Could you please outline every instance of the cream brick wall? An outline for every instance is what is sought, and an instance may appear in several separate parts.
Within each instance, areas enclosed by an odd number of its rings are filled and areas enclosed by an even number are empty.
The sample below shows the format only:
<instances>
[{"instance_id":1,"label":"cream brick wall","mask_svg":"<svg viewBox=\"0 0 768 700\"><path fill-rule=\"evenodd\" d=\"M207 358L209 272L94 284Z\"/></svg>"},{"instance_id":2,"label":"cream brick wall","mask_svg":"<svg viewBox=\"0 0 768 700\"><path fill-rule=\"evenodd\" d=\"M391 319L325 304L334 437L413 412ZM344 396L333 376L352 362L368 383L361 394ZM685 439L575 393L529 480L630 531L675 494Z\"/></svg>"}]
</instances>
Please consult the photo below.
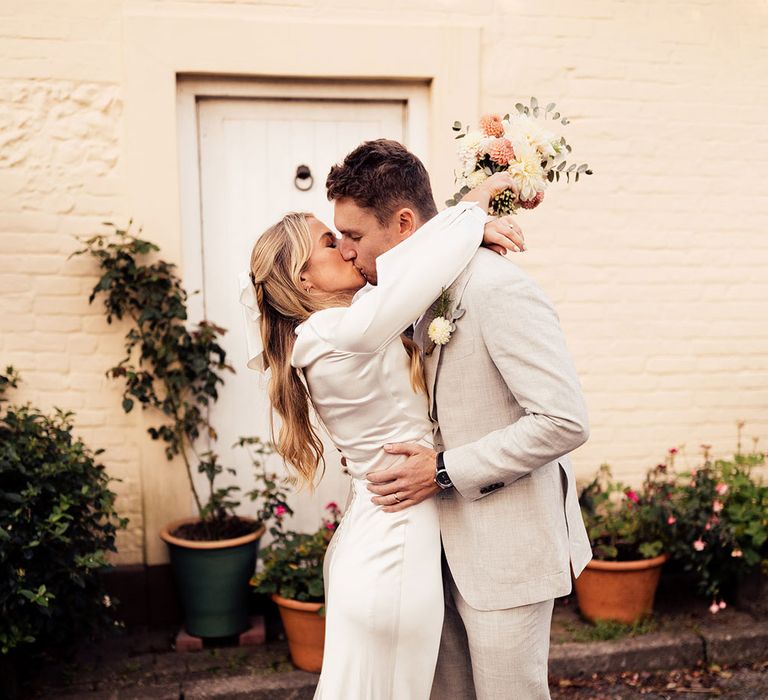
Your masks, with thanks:
<instances>
[{"instance_id":1,"label":"cream brick wall","mask_svg":"<svg viewBox=\"0 0 768 700\"><path fill-rule=\"evenodd\" d=\"M142 220L146 213L125 203L123 24L127 15L345 22L475 26L482 28L480 101L485 110L507 110L519 99L534 94L544 101L557 100L572 119L569 138L597 173L575 187L550 190L548 206L522 218L531 250L520 262L539 280L558 306L587 394L593 425L591 441L575 455L578 473L586 477L605 459L623 476L634 481L671 446L685 443L692 454L705 441L722 453L733 447L736 419L748 420L746 433L768 437L768 236L768 178L764 175L768 154L768 2L749 0L724 3L717 0L622 2L611 0L494 1L481 3L453 0L277 0L270 2L186 2L115 0L0 0L0 362L17 366L26 380L21 394L47 408L56 405L76 410L78 430L93 447L106 447L104 459L118 483L119 509L131 519L131 530L121 538L119 562L143 560L143 507L161 508L162 493L142 493L141 460L148 460L141 417L119 411L119 387L104 378L104 370L121 356L121 329L107 326L98 307L89 308L86 299L95 277L88 261L65 259L76 246L72 236L94 232L102 220ZM347 61L343 37L332 36L326 49ZM275 37L275 51L288 50L286 37ZM418 52L418 45L392 46L396 52ZM473 121L475 114L455 114L461 121Z\"/></svg>"}]
</instances>

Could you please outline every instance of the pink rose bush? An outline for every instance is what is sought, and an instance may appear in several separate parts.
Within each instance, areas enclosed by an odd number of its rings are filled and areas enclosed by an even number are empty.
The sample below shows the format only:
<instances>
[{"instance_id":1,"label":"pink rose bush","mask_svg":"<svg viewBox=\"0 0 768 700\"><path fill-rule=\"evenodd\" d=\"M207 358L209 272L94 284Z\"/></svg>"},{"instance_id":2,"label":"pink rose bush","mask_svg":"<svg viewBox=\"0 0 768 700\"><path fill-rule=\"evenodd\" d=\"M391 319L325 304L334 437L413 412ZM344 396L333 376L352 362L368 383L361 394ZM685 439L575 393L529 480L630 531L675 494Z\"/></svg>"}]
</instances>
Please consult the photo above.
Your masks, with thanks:
<instances>
[{"instance_id":1,"label":"pink rose bush","mask_svg":"<svg viewBox=\"0 0 768 700\"><path fill-rule=\"evenodd\" d=\"M665 550L670 553L670 566L691 573L695 579L700 593L715 601L709 610L716 612L725 606L724 598L732 594L739 581L751 572L762 569L768 573L768 486L752 473L765 464L765 454L759 450L755 439L751 452L743 453L739 450L730 459L713 459L711 445L702 445L702 462L695 468L680 472L673 469L677 449L669 450L666 463L653 470L652 478L669 494L662 507L667 532L664 541Z\"/></svg>"},{"instance_id":2,"label":"pink rose bush","mask_svg":"<svg viewBox=\"0 0 768 700\"><path fill-rule=\"evenodd\" d=\"M691 574L699 593L713 601L709 611L715 613L723 609L739 581L752 572L762 570L768 575L768 485L752 473L765 465L766 457L755 440L751 451L743 454L740 449L730 459L713 459L711 445L702 445L702 461L693 469L677 470L674 465L677 458L682 457L680 448L669 448L665 461L648 471L641 487L632 488L614 480L607 465L603 465L594 481L581 490L580 502L595 556L599 559L620 560L650 558L664 551L671 557L666 567Z\"/></svg>"}]
</instances>

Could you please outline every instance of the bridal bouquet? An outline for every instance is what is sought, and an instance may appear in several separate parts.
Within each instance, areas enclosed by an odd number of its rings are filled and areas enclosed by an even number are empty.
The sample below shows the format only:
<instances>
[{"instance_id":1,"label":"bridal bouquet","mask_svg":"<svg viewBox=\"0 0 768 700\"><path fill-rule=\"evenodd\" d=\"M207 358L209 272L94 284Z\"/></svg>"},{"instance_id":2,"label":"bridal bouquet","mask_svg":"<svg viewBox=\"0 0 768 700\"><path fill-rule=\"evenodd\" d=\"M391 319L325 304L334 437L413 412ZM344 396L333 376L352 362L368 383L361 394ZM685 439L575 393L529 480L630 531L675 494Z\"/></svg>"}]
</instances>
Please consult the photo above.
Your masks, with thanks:
<instances>
[{"instance_id":1,"label":"bridal bouquet","mask_svg":"<svg viewBox=\"0 0 768 700\"><path fill-rule=\"evenodd\" d=\"M456 182L460 189L447 203L450 207L495 172L508 171L512 176L516 187L499 194L491 201L491 214L504 215L514 213L520 208L533 209L541 203L548 183L560 180L563 175L569 182L572 175L577 182L581 175L591 175L592 171L587 164L567 163L572 148L564 138L550 129L551 124L556 122L564 126L570 122L558 112L554 103L548 104L545 108L539 107L537 99L532 97L529 106L517 102L515 114L510 115L486 114L480 120L480 129L472 130L458 122L454 123L453 130L458 132L460 165L456 172Z\"/></svg>"}]
</instances>

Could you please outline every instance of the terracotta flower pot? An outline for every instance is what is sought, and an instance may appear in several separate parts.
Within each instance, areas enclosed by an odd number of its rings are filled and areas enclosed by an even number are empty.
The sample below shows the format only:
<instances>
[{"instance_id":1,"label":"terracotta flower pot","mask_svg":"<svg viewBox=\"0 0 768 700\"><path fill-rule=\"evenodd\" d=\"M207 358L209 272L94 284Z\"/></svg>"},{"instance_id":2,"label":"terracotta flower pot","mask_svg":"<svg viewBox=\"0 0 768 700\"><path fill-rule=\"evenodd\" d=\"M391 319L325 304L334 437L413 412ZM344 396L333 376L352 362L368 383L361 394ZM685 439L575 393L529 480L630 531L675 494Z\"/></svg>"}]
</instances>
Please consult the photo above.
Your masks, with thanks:
<instances>
[{"instance_id":1,"label":"terracotta flower pot","mask_svg":"<svg viewBox=\"0 0 768 700\"><path fill-rule=\"evenodd\" d=\"M231 539L214 541L195 541L182 539L171 534L179 526L195 522L197 518L190 518L171 523L161 531L160 537L168 545L171 562L184 613L185 627L189 634L205 638L215 638L237 635L249 627L249 604L251 597L249 579L253 575L260 538L266 529L263 525L250 534Z\"/></svg>"},{"instance_id":2,"label":"terracotta flower pot","mask_svg":"<svg viewBox=\"0 0 768 700\"><path fill-rule=\"evenodd\" d=\"M589 621L609 620L632 624L651 614L654 598L663 564L667 561L669 555L663 554L652 559L620 562L592 560L581 574L575 581L575 585L580 611Z\"/></svg>"},{"instance_id":3,"label":"terracotta flower pot","mask_svg":"<svg viewBox=\"0 0 768 700\"><path fill-rule=\"evenodd\" d=\"M271 597L278 606L287 637L292 660L294 664L300 669L311 672L320 672L322 664L325 635L325 617L318 615L323 603L303 602L285 598L275 594Z\"/></svg>"}]
</instances>

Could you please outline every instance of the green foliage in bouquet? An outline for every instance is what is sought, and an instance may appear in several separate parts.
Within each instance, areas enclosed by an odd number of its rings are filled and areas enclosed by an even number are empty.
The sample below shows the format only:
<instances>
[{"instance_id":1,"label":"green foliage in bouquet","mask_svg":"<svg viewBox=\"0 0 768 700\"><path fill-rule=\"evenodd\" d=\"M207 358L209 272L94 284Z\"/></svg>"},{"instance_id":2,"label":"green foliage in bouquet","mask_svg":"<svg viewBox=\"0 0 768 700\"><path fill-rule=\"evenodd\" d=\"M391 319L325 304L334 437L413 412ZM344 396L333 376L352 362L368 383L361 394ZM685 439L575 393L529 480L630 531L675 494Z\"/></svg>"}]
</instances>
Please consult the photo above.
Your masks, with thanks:
<instances>
[{"instance_id":1,"label":"green foliage in bouquet","mask_svg":"<svg viewBox=\"0 0 768 700\"><path fill-rule=\"evenodd\" d=\"M341 512L335 503L329 503L326 507L331 517L323 519L321 527L315 533L300 533L284 530L280 518L285 513L277 511L278 521L271 531L275 540L259 551L260 569L250 582L256 592L267 594L275 594L298 601L319 602L324 601L323 561L329 543L340 521Z\"/></svg>"},{"instance_id":2,"label":"green foliage in bouquet","mask_svg":"<svg viewBox=\"0 0 768 700\"><path fill-rule=\"evenodd\" d=\"M234 372L219 341L225 330L206 320L188 329L187 295L172 263L148 258L160 250L157 245L133 236L128 231L113 226L112 234L94 236L84 240L85 247L73 255L90 255L98 264L102 274L89 297L90 303L102 295L108 324L118 319L128 321L124 358L106 373L110 377L123 379L125 383L122 404L123 411L130 412L138 401L142 409L154 409L161 421L147 430L152 438L164 442L167 460L180 456L201 521L174 533L183 538L197 540L219 540L246 534L261 526L239 518L234 511L240 504L237 486L217 487L218 479L225 472L234 475L235 470L220 463L218 455L210 450L197 452L198 439L216 440L217 434L209 419L209 409L218 398L224 372ZM261 514L270 513L286 501L276 477L264 471L264 459L274 451L271 445L256 438L241 438L235 445L247 449L256 468L260 487L246 494L252 500L262 499ZM194 469L206 478L208 489L207 500L203 500L193 479Z\"/></svg>"},{"instance_id":3,"label":"green foliage in bouquet","mask_svg":"<svg viewBox=\"0 0 768 700\"><path fill-rule=\"evenodd\" d=\"M655 483L648 478L639 492L613 479L609 465L603 464L593 481L582 489L579 500L594 554L597 559L609 561L628 561L653 558L664 552L663 529L663 504L668 497L666 485Z\"/></svg>"},{"instance_id":4,"label":"green foliage in bouquet","mask_svg":"<svg viewBox=\"0 0 768 700\"><path fill-rule=\"evenodd\" d=\"M715 599L732 592L736 584L750 573L760 569L768 576L768 486L753 475L754 469L765 466L765 454L758 451L756 439L753 449L744 455L739 448L731 459L712 459L705 445L703 464L697 469L674 472L675 450L671 451L666 465L659 465L658 470L667 469L666 480L674 489L671 500L664 504L664 521L667 527L665 546L673 562L694 575L700 592Z\"/></svg>"},{"instance_id":5,"label":"green foliage in bouquet","mask_svg":"<svg viewBox=\"0 0 768 700\"><path fill-rule=\"evenodd\" d=\"M99 571L108 566L106 552L115 551L116 532L128 522L119 517L114 507L115 495L109 488L111 480L96 459L102 450L93 451L72 435L72 413L56 410L53 415L46 415L30 405L7 405L6 392L18 386L19 376L10 366L0 379L0 656L16 650L70 643L81 637L87 637L115 623L111 615L112 604L101 586Z\"/></svg>"}]
</instances>

